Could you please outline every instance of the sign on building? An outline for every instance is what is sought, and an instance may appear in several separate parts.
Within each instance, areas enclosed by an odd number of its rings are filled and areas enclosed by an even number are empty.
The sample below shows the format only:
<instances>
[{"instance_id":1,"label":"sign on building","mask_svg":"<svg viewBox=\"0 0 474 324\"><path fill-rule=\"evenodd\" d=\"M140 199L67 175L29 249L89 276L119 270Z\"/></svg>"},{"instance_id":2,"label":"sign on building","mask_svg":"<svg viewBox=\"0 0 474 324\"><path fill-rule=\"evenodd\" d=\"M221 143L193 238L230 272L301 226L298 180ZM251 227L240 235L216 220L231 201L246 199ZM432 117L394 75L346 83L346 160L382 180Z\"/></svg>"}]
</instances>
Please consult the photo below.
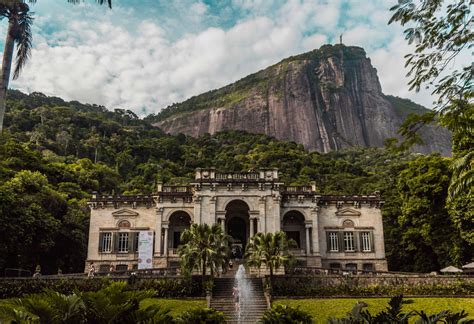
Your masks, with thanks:
<instances>
[{"instance_id":1,"label":"sign on building","mask_svg":"<svg viewBox=\"0 0 474 324\"><path fill-rule=\"evenodd\" d=\"M153 231L139 231L138 250L138 269L148 269L152 268L153 248Z\"/></svg>"}]
</instances>

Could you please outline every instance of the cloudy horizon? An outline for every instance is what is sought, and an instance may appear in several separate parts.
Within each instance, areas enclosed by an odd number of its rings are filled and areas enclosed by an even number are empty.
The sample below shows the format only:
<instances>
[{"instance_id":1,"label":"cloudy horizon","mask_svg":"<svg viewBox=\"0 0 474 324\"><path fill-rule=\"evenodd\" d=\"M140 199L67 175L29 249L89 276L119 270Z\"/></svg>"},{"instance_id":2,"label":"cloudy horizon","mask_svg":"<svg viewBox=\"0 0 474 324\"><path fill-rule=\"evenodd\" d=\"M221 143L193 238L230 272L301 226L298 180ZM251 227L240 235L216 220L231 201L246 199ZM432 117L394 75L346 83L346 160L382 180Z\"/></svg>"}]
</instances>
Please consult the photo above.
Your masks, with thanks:
<instances>
[{"instance_id":1,"label":"cloudy horizon","mask_svg":"<svg viewBox=\"0 0 474 324\"><path fill-rule=\"evenodd\" d=\"M31 58L19 79L11 81L11 87L28 92L38 91L65 99L103 105L110 109L119 108L130 109L142 116L159 112L162 108L201 93L224 86L278 62L287 57L339 42L339 35L343 33L343 43L348 46L362 46L377 70L384 93L410 99L429 108L433 100L428 89L417 93L408 91L406 73L403 56L411 51L405 41L402 28L397 25L386 25L390 15L389 8L396 2L364 1L343 1L293 0L285 1L243 0L207 1L196 0L160 1L145 0L138 2L130 0L114 1L112 11L91 1L75 6L59 0L40 0L31 7L35 18L33 29L34 45ZM7 24L2 20L0 31L5 35Z\"/></svg>"}]
</instances>

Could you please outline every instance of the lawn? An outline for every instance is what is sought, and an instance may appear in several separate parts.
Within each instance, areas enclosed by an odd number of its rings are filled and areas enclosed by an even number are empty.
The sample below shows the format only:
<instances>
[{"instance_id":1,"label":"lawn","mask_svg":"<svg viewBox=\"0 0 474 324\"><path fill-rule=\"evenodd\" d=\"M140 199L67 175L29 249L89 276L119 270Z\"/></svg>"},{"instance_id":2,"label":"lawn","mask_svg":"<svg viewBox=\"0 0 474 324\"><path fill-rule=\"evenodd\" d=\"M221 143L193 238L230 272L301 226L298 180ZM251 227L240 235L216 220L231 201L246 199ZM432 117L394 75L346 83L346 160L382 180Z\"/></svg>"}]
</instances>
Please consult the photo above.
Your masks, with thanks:
<instances>
[{"instance_id":1,"label":"lawn","mask_svg":"<svg viewBox=\"0 0 474 324\"><path fill-rule=\"evenodd\" d=\"M148 306L157 304L161 306L166 309L170 309L170 315L174 317L188 310L192 309L201 308L207 307L206 300L202 299L198 299L194 300L190 299L171 299L151 298L142 300L141 305L142 309L143 308Z\"/></svg>"},{"instance_id":2,"label":"lawn","mask_svg":"<svg viewBox=\"0 0 474 324\"><path fill-rule=\"evenodd\" d=\"M289 305L295 307L299 305L301 309L309 312L317 323L325 323L328 318L334 316L341 317L350 312L355 303L362 300L368 304L368 309L371 313L378 312L386 308L389 299L385 298L376 298L340 299L289 299L275 300L273 304L280 304ZM427 314L436 313L442 310L449 310L456 312L464 310L470 314L469 318L474 320L474 298L406 298L413 300L414 303L405 305L405 310L424 310Z\"/></svg>"}]
</instances>

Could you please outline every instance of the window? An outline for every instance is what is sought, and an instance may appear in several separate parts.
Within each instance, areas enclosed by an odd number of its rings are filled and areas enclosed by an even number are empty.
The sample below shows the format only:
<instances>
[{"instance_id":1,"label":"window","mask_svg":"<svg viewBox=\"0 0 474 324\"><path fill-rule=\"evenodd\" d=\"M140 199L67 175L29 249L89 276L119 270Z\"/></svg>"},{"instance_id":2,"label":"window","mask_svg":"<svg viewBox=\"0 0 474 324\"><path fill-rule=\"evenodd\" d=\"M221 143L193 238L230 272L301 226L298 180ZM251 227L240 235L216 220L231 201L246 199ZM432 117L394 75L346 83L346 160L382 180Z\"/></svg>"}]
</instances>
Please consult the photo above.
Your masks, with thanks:
<instances>
[{"instance_id":1,"label":"window","mask_svg":"<svg viewBox=\"0 0 474 324\"><path fill-rule=\"evenodd\" d=\"M127 271L128 269L128 265L126 264L120 264L116 266L116 271Z\"/></svg>"},{"instance_id":2,"label":"window","mask_svg":"<svg viewBox=\"0 0 474 324\"><path fill-rule=\"evenodd\" d=\"M101 238L100 241L101 247L100 252L107 253L113 252L112 251L112 233L110 232L105 232L100 234Z\"/></svg>"},{"instance_id":3,"label":"window","mask_svg":"<svg viewBox=\"0 0 474 324\"><path fill-rule=\"evenodd\" d=\"M371 233L369 232L361 232L362 251L365 252L370 252L372 251L371 238Z\"/></svg>"},{"instance_id":4,"label":"window","mask_svg":"<svg viewBox=\"0 0 474 324\"><path fill-rule=\"evenodd\" d=\"M110 267L111 266L107 264L103 264L99 266L99 272L102 273L108 272L108 271Z\"/></svg>"},{"instance_id":5,"label":"window","mask_svg":"<svg viewBox=\"0 0 474 324\"><path fill-rule=\"evenodd\" d=\"M374 265L371 263L365 263L364 262L363 267L364 272L373 272L374 270Z\"/></svg>"},{"instance_id":6,"label":"window","mask_svg":"<svg viewBox=\"0 0 474 324\"><path fill-rule=\"evenodd\" d=\"M330 263L330 265L329 265L331 269L340 269L341 267L340 263Z\"/></svg>"},{"instance_id":7,"label":"window","mask_svg":"<svg viewBox=\"0 0 474 324\"><path fill-rule=\"evenodd\" d=\"M339 263L331 263L329 264L330 270L329 268L330 273L335 274L333 273L338 273L341 267L341 264Z\"/></svg>"},{"instance_id":8,"label":"window","mask_svg":"<svg viewBox=\"0 0 474 324\"><path fill-rule=\"evenodd\" d=\"M339 250L338 232L328 232L328 248L329 252L338 252Z\"/></svg>"},{"instance_id":9,"label":"window","mask_svg":"<svg viewBox=\"0 0 474 324\"><path fill-rule=\"evenodd\" d=\"M129 233L119 233L118 236L118 252L121 253L128 253L129 247Z\"/></svg>"},{"instance_id":10,"label":"window","mask_svg":"<svg viewBox=\"0 0 474 324\"><path fill-rule=\"evenodd\" d=\"M353 252L355 251L354 240L354 236L353 232L344 232L344 250L347 252Z\"/></svg>"},{"instance_id":11,"label":"window","mask_svg":"<svg viewBox=\"0 0 474 324\"><path fill-rule=\"evenodd\" d=\"M357 264L353 263L350 263L346 264L345 268L346 270L355 274L357 273Z\"/></svg>"}]
</instances>

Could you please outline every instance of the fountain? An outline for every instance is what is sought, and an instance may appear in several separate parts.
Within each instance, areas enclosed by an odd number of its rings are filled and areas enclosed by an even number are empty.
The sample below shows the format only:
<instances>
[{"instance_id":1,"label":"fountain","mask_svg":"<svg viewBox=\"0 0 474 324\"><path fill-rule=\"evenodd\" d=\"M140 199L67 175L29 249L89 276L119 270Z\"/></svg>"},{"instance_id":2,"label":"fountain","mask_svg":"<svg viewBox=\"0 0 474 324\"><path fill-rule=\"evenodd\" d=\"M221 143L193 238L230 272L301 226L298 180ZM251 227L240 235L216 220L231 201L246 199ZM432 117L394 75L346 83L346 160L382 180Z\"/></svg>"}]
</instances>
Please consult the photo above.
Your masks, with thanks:
<instances>
[{"instance_id":1,"label":"fountain","mask_svg":"<svg viewBox=\"0 0 474 324\"><path fill-rule=\"evenodd\" d=\"M236 304L236 313L237 321L239 322L245 319L246 311L245 313L246 306L246 302L251 300L253 294L253 290L250 281L246 277L245 267L243 265L239 265L238 269L235 276L235 286L237 286L239 295L239 301L237 306Z\"/></svg>"}]
</instances>

